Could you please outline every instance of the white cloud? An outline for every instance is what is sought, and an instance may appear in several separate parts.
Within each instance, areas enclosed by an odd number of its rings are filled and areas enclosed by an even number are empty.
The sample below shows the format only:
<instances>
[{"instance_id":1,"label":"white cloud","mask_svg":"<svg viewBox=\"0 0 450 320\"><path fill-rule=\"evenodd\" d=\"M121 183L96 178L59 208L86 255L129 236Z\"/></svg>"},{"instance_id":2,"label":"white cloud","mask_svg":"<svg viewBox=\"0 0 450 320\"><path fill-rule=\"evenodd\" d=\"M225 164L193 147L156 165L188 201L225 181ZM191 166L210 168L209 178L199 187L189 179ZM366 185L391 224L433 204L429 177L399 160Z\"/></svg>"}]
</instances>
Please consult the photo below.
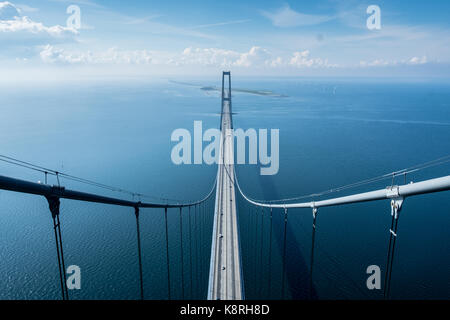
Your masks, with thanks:
<instances>
[{"instance_id":1,"label":"white cloud","mask_svg":"<svg viewBox=\"0 0 450 320\"><path fill-rule=\"evenodd\" d=\"M44 33L56 37L61 37L70 36L74 35L78 33L75 29L64 27L58 25L50 27L46 27L41 23L35 22L28 18L29 17L23 16L25 17L19 17L13 20L4 20L0 21L0 32L28 32L34 34L39 34Z\"/></svg>"},{"instance_id":2,"label":"white cloud","mask_svg":"<svg viewBox=\"0 0 450 320\"><path fill-rule=\"evenodd\" d=\"M268 50L257 46L252 46L248 52L240 52L215 48L187 48L183 51L182 56L178 61L174 59L173 63L188 65L195 64L208 66L227 67L232 67L232 66L245 68L256 67L256 68L270 66L274 67L281 64L281 58L274 58Z\"/></svg>"},{"instance_id":3,"label":"white cloud","mask_svg":"<svg viewBox=\"0 0 450 320\"><path fill-rule=\"evenodd\" d=\"M276 57L276 58L271 61L270 61L269 65L272 67L278 67L284 65L284 59L280 57Z\"/></svg>"},{"instance_id":4,"label":"white cloud","mask_svg":"<svg viewBox=\"0 0 450 320\"><path fill-rule=\"evenodd\" d=\"M262 15L266 17L271 20L273 25L279 27L290 27L312 25L316 25L333 19L333 17L322 15L316 15L306 14L292 10L289 5L285 5L285 6L272 13L266 11L262 11Z\"/></svg>"},{"instance_id":5,"label":"white cloud","mask_svg":"<svg viewBox=\"0 0 450 320\"><path fill-rule=\"evenodd\" d=\"M175 57L170 60L170 63L178 65L185 64L196 64L208 66L215 66L228 67L234 64L236 60L240 58L240 54L236 51L214 48L195 48L189 47L184 50L182 54L178 59Z\"/></svg>"},{"instance_id":6,"label":"white cloud","mask_svg":"<svg viewBox=\"0 0 450 320\"><path fill-rule=\"evenodd\" d=\"M422 56L424 57L413 57L409 59L395 60L376 59L372 61L366 62L368 61L361 61L360 64L361 67L382 67L391 66L412 65L420 65L428 63L428 60L426 56Z\"/></svg>"},{"instance_id":7,"label":"white cloud","mask_svg":"<svg viewBox=\"0 0 450 320\"><path fill-rule=\"evenodd\" d=\"M35 35L42 35L60 38L71 37L78 34L77 30L70 28L57 25L49 27L45 26L43 23L35 22L26 16L22 16L20 10L16 6L9 2L0 2L0 33L19 33L17 34L25 33Z\"/></svg>"},{"instance_id":8,"label":"white cloud","mask_svg":"<svg viewBox=\"0 0 450 320\"><path fill-rule=\"evenodd\" d=\"M292 57L285 58L278 56L273 56L267 49L256 46L254 46L247 52L240 52L214 48L208 48L204 49L198 48L186 48L177 64L196 64L208 66L229 67L235 66L236 67L251 68L272 67L270 68L295 66L296 67L328 67L332 66L325 60L318 58L314 59L309 57L309 51L295 52Z\"/></svg>"},{"instance_id":9,"label":"white cloud","mask_svg":"<svg viewBox=\"0 0 450 320\"><path fill-rule=\"evenodd\" d=\"M336 67L337 65L330 64L328 63L328 59L314 58L310 58L310 54L309 50L304 50L306 51L295 52L289 62L289 65L297 67Z\"/></svg>"},{"instance_id":10,"label":"white cloud","mask_svg":"<svg viewBox=\"0 0 450 320\"><path fill-rule=\"evenodd\" d=\"M394 65L398 63L395 61L388 61L381 59L376 59L370 62L364 61L362 61L360 62L360 66L366 67L367 66L385 66Z\"/></svg>"},{"instance_id":11,"label":"white cloud","mask_svg":"<svg viewBox=\"0 0 450 320\"><path fill-rule=\"evenodd\" d=\"M143 65L155 63L152 51L143 50L125 51L126 50L121 51L116 48L111 48L103 52L98 53L94 53L90 51L84 52L72 53L62 49L56 48L50 45L46 45L40 53L40 57L44 63L75 64L130 64Z\"/></svg>"},{"instance_id":12,"label":"white cloud","mask_svg":"<svg viewBox=\"0 0 450 320\"><path fill-rule=\"evenodd\" d=\"M269 63L270 63L271 57L270 53L265 49L260 47L254 46L248 52L240 54L239 58L234 64L237 66L249 67L254 65L259 66L265 65Z\"/></svg>"},{"instance_id":13,"label":"white cloud","mask_svg":"<svg viewBox=\"0 0 450 320\"><path fill-rule=\"evenodd\" d=\"M290 56L285 57L273 56L267 49L256 46L251 47L249 51L241 52L230 50L215 48L196 48L188 47L178 54L171 54L162 52L145 50L120 50L116 48L111 48L102 52L72 52L50 45L43 47L40 53L40 57L43 62L49 64L124 64L153 65L180 66L199 66L228 68L235 67L248 69L290 67L330 67L335 66L328 63L328 59L315 58L311 58L309 51L295 52Z\"/></svg>"},{"instance_id":14,"label":"white cloud","mask_svg":"<svg viewBox=\"0 0 450 320\"><path fill-rule=\"evenodd\" d=\"M408 63L411 64L415 65L420 64L425 64L429 61L427 61L427 57L425 56L424 56L420 58L418 57L414 57L409 60Z\"/></svg>"}]
</instances>

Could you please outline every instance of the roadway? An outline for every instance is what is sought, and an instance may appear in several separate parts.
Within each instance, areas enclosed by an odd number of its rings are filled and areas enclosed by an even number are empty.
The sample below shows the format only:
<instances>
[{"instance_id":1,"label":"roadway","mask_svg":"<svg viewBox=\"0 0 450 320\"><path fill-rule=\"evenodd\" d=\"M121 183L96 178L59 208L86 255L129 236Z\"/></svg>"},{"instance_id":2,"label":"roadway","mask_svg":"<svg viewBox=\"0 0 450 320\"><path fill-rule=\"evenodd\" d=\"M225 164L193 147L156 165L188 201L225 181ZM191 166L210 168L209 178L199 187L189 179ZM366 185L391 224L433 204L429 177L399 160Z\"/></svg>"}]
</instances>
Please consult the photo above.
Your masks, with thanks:
<instances>
[{"instance_id":1,"label":"roadway","mask_svg":"<svg viewBox=\"0 0 450 320\"><path fill-rule=\"evenodd\" d=\"M208 299L215 300L239 300L243 299L243 291L241 269L239 235L236 208L236 204L234 178L234 139L231 129L231 125L230 100L222 99L222 138L220 150L220 158L218 170L214 224L211 258L209 287L208 292ZM229 92L225 91L226 97L229 97Z\"/></svg>"}]
</instances>

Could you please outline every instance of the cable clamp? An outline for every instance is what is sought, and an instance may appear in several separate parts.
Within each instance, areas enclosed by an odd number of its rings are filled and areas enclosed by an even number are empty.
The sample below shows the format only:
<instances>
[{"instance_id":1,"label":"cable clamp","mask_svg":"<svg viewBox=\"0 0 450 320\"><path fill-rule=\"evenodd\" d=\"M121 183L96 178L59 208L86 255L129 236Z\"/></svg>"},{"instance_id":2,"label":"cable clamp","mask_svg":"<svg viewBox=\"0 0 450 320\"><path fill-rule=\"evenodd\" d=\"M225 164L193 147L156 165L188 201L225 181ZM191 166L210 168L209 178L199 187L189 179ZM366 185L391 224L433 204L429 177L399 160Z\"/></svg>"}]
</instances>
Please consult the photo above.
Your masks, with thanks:
<instances>
[{"instance_id":1,"label":"cable clamp","mask_svg":"<svg viewBox=\"0 0 450 320\"><path fill-rule=\"evenodd\" d=\"M54 196L49 196L45 198L47 199L49 206L49 208L53 218L54 218L59 215L60 211L60 200L58 197Z\"/></svg>"},{"instance_id":2,"label":"cable clamp","mask_svg":"<svg viewBox=\"0 0 450 320\"><path fill-rule=\"evenodd\" d=\"M386 196L389 198L398 198L399 196L399 187L397 186L391 186L386 188Z\"/></svg>"},{"instance_id":3,"label":"cable clamp","mask_svg":"<svg viewBox=\"0 0 450 320\"><path fill-rule=\"evenodd\" d=\"M139 211L140 213L139 207L140 209L141 202L139 202L141 201L137 202L134 208L135 210L135 215L137 219L139 216Z\"/></svg>"},{"instance_id":4,"label":"cable clamp","mask_svg":"<svg viewBox=\"0 0 450 320\"><path fill-rule=\"evenodd\" d=\"M396 219L398 219L398 215L402 207L402 206L404 199L403 197L398 197L391 200L391 216L392 216Z\"/></svg>"}]
</instances>

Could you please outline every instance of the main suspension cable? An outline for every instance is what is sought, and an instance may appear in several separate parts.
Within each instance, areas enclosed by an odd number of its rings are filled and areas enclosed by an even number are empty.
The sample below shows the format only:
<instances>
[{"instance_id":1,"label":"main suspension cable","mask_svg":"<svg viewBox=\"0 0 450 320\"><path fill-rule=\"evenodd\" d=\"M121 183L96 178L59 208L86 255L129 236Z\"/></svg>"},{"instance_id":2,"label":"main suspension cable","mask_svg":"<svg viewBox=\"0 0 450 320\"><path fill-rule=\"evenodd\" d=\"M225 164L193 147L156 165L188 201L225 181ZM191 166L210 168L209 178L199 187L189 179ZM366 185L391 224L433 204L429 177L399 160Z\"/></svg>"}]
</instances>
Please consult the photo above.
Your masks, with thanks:
<instances>
[{"instance_id":1,"label":"main suspension cable","mask_svg":"<svg viewBox=\"0 0 450 320\"><path fill-rule=\"evenodd\" d=\"M47 175L57 176L57 180L60 176L61 177L68 180L92 186L115 192L126 194L133 197L145 198L159 200L166 202L168 201L177 202L183 202L178 199L173 199L165 197L159 197L136 192L113 186L98 182L93 180L80 177L48 168L15 158L0 154L0 161L14 165L31 170L43 173L45 174L45 183L47 183Z\"/></svg>"},{"instance_id":2,"label":"main suspension cable","mask_svg":"<svg viewBox=\"0 0 450 320\"><path fill-rule=\"evenodd\" d=\"M448 156L441 157L431 161L416 165L400 170L378 176L372 178L359 181L346 185L334 188L329 189L321 192L311 194L288 198L279 199L275 200L259 200L244 196L252 201L256 202L269 204L272 203L288 202L298 200L310 198L320 197L321 196L339 192L350 189L390 179L394 180L395 177L404 176L406 180L406 175L411 173L420 171L429 168L437 166L448 163L450 163L450 155L446 155ZM236 173L235 175L236 184L239 186Z\"/></svg>"}]
</instances>

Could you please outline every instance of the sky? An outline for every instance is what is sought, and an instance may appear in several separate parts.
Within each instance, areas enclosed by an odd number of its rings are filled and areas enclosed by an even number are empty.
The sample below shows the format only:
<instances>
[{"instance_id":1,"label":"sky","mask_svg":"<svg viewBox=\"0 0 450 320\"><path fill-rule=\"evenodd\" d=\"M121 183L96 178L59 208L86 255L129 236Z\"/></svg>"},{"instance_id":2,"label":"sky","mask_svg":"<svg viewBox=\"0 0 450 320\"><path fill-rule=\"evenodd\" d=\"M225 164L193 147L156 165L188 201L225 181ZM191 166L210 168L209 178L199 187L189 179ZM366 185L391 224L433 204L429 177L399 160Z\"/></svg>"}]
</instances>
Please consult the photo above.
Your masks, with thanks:
<instances>
[{"instance_id":1,"label":"sky","mask_svg":"<svg viewBox=\"0 0 450 320\"><path fill-rule=\"evenodd\" d=\"M82 0L16 0L5 2L0 1L0 80L20 79L66 78L70 76L103 76L112 77L166 75L193 76L215 75L224 70L231 70L234 74L250 76L351 76L448 77L450 73L450 1L354 0L284 1L220 1L176 0L154 1ZM368 28L367 21L374 13L366 11L371 4L380 8L380 24L378 29ZM67 10L74 6L79 7L79 20L72 15L78 10Z\"/></svg>"}]
</instances>

